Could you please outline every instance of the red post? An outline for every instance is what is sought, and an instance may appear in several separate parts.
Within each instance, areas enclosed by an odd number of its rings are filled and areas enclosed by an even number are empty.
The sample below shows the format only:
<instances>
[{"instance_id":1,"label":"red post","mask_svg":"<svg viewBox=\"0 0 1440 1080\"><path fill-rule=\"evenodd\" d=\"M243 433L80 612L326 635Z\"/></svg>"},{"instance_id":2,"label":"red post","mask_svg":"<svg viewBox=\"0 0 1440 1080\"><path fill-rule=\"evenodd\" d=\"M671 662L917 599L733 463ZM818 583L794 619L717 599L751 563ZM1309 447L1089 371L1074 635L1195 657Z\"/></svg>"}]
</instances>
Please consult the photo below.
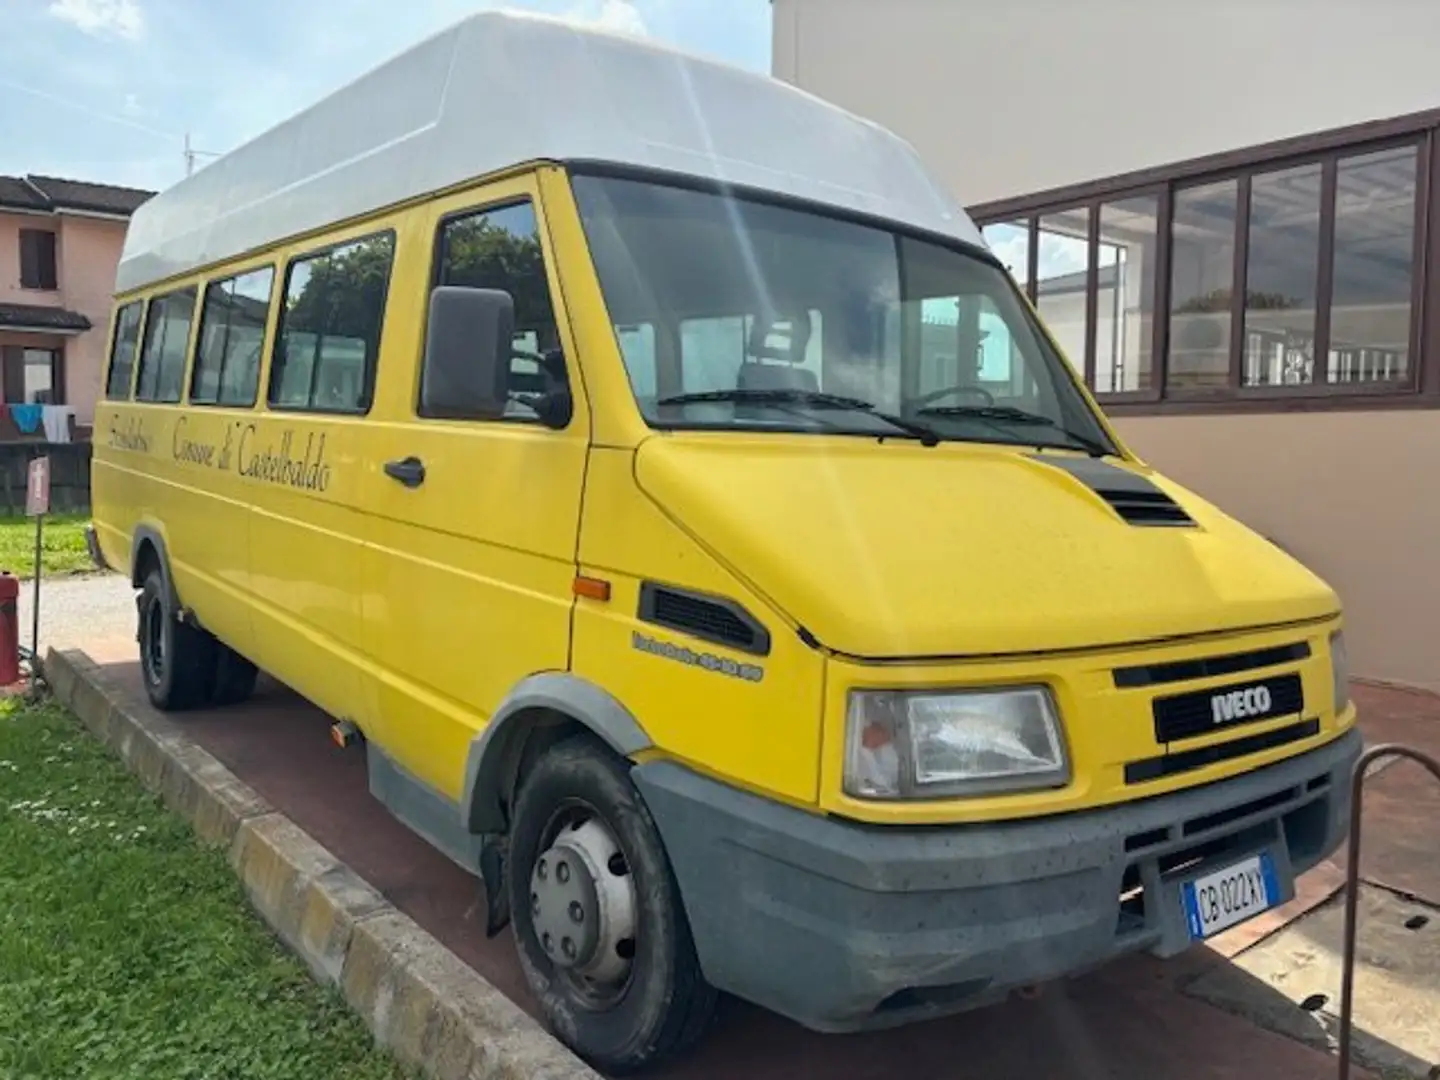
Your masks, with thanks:
<instances>
[{"instance_id":1,"label":"red post","mask_svg":"<svg viewBox=\"0 0 1440 1080\"><path fill-rule=\"evenodd\" d=\"M0 571L0 686L10 686L20 681L18 610L19 580L7 571Z\"/></svg>"}]
</instances>

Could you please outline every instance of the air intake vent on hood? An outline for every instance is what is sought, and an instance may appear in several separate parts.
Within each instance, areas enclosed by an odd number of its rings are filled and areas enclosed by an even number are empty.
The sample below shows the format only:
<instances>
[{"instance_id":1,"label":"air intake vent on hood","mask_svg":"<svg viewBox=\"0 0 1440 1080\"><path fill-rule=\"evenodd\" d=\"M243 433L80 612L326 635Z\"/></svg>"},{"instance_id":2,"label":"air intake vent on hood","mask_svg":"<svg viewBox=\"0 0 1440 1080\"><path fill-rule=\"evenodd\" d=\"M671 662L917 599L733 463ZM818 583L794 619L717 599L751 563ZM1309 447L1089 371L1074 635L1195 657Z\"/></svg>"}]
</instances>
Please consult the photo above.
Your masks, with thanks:
<instances>
[{"instance_id":1,"label":"air intake vent on hood","mask_svg":"<svg viewBox=\"0 0 1440 1080\"><path fill-rule=\"evenodd\" d=\"M1181 506L1146 478L1092 458L1071 458L1036 454L1034 459L1067 472L1106 501L1123 520L1135 526L1194 526L1194 521Z\"/></svg>"},{"instance_id":2,"label":"air intake vent on hood","mask_svg":"<svg viewBox=\"0 0 1440 1080\"><path fill-rule=\"evenodd\" d=\"M1193 521L1183 509L1161 490L1157 489L1150 492L1128 491L1111 491L1099 488L1098 492L1111 505L1122 518L1134 525L1192 525Z\"/></svg>"},{"instance_id":3,"label":"air intake vent on hood","mask_svg":"<svg viewBox=\"0 0 1440 1080\"><path fill-rule=\"evenodd\" d=\"M768 631L756 619L738 605L728 600L645 581L640 590L639 618L643 621L687 633L697 638L756 655L767 655L771 649Z\"/></svg>"}]
</instances>

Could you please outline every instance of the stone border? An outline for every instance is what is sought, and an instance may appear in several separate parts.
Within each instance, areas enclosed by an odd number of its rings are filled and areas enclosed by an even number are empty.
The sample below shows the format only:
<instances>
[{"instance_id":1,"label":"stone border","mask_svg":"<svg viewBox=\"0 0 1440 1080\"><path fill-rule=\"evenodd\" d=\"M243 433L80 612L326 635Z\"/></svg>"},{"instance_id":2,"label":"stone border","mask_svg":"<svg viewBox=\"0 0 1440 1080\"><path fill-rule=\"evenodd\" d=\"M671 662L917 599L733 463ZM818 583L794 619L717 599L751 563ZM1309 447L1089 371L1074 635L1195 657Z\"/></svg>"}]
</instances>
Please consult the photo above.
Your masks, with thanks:
<instances>
[{"instance_id":1,"label":"stone border","mask_svg":"<svg viewBox=\"0 0 1440 1080\"><path fill-rule=\"evenodd\" d=\"M50 649L45 662L46 678L54 694L152 790L190 823L203 843L225 849L254 907L322 984L337 987L374 1034L399 1060L441 1080L597 1080L601 1078L526 1013L186 735L182 726L145 704L130 700L83 651Z\"/></svg>"}]
</instances>

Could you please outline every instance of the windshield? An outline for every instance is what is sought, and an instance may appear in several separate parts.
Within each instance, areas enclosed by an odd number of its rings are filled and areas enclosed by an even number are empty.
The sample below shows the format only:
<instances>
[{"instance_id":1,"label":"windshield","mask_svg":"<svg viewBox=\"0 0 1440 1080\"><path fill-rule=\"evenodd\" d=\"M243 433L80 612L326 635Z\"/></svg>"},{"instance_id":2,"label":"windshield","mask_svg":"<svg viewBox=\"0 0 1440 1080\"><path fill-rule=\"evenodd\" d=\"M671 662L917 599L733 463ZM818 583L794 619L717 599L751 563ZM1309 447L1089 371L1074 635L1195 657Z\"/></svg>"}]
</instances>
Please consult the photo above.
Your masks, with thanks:
<instances>
[{"instance_id":1,"label":"windshield","mask_svg":"<svg viewBox=\"0 0 1440 1080\"><path fill-rule=\"evenodd\" d=\"M1014 443L1114 452L1108 439L1004 271L975 254L891 230L773 204L634 179L579 174L572 182L592 254L634 393L646 420L655 427L776 429L790 431L897 435L899 418L942 439Z\"/></svg>"}]
</instances>

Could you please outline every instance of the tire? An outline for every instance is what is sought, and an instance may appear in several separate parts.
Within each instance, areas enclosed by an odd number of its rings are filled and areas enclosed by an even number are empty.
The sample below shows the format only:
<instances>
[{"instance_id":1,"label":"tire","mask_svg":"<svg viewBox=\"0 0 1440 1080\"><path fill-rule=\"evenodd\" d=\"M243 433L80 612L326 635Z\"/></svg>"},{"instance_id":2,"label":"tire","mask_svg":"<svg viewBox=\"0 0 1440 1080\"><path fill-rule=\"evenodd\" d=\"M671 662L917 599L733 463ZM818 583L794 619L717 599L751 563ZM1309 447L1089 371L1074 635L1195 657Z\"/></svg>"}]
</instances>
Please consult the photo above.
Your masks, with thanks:
<instances>
[{"instance_id":1,"label":"tire","mask_svg":"<svg viewBox=\"0 0 1440 1080\"><path fill-rule=\"evenodd\" d=\"M145 579L138 602L138 632L143 683L151 704L163 711L180 711L208 705L214 687L217 641L207 632L179 620L159 569L152 569Z\"/></svg>"},{"instance_id":2,"label":"tire","mask_svg":"<svg viewBox=\"0 0 1440 1080\"><path fill-rule=\"evenodd\" d=\"M702 975L678 889L655 824L628 777L628 765L595 740L584 736L565 740L546 750L523 781L511 824L507 881L513 931L523 971L556 1035L579 1056L601 1071L615 1075L630 1073L685 1051L698 1041L714 1014L717 995ZM613 877L603 886L633 899L633 933L614 955L630 954L623 984L609 983L597 993L560 960L553 935L548 953L536 927L556 927L555 912L568 910L573 919L576 903L565 904L561 863L580 866L573 848L551 847L555 836L595 837L593 823L605 827L622 863L604 862ZM612 901L592 922L599 942L592 964L606 963L606 912L619 910ZM543 855L547 877L535 877ZM577 882L589 871L569 871ZM546 890L544 907L536 890Z\"/></svg>"},{"instance_id":3,"label":"tire","mask_svg":"<svg viewBox=\"0 0 1440 1080\"><path fill-rule=\"evenodd\" d=\"M217 640L216 651L215 672L210 702L217 707L236 705L246 701L253 693L258 675L258 668L242 655Z\"/></svg>"}]
</instances>

